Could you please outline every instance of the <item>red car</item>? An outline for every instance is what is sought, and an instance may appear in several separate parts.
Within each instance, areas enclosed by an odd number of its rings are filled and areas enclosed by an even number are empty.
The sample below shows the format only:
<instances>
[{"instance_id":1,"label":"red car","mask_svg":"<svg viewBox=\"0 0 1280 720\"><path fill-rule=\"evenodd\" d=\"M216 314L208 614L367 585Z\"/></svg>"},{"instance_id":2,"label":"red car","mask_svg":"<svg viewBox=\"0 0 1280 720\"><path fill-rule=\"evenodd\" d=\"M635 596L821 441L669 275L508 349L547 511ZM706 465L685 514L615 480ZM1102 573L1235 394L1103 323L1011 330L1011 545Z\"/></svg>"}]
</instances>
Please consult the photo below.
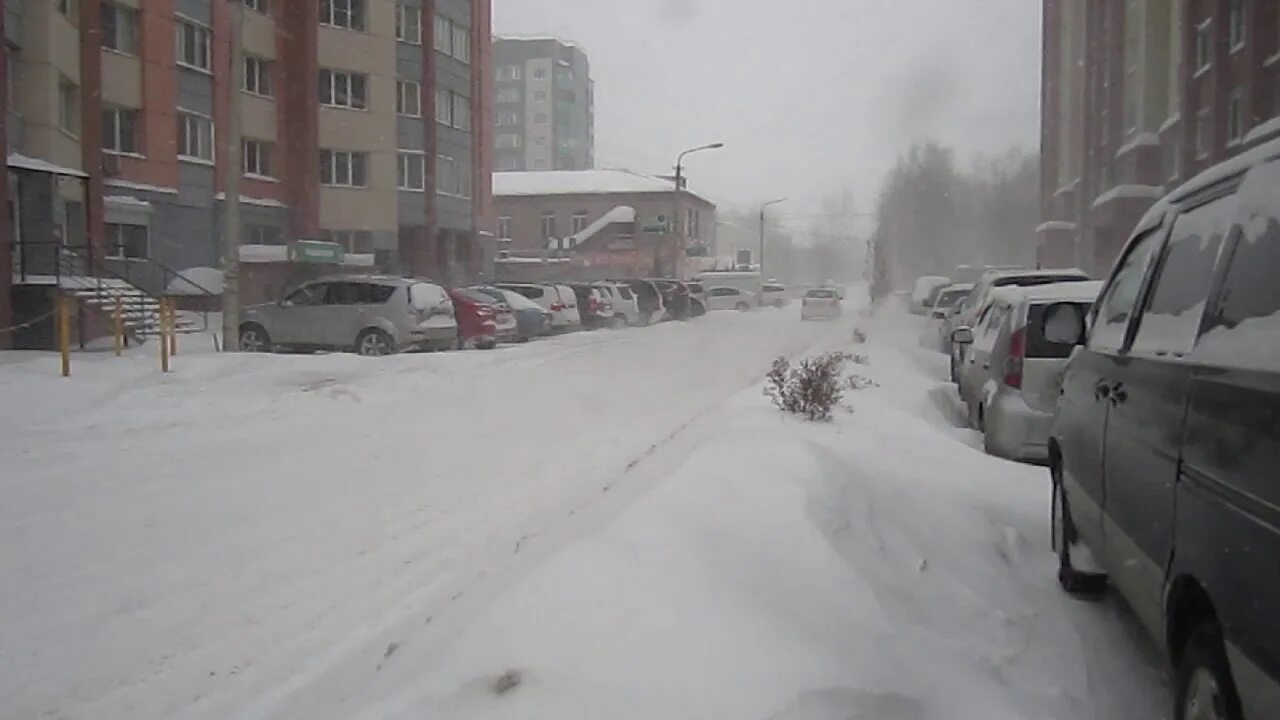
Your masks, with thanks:
<instances>
[{"instance_id":1,"label":"red car","mask_svg":"<svg viewBox=\"0 0 1280 720\"><path fill-rule=\"evenodd\" d=\"M453 302L462 346L489 349L495 346L498 342L513 341L517 334L517 326L515 317L510 307L487 294L473 289L463 288L456 288L449 291L449 295Z\"/></svg>"}]
</instances>

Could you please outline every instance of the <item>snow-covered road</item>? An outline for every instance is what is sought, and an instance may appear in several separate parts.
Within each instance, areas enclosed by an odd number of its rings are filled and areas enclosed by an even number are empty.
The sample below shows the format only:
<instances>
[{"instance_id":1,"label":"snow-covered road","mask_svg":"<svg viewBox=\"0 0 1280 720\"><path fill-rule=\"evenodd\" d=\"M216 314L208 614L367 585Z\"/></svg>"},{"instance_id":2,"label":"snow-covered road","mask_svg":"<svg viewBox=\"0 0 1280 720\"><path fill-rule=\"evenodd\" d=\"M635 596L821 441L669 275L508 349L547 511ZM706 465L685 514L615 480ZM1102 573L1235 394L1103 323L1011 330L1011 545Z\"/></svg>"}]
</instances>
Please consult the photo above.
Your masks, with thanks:
<instances>
[{"instance_id":1,"label":"snow-covered road","mask_svg":"<svg viewBox=\"0 0 1280 720\"><path fill-rule=\"evenodd\" d=\"M1046 528L1047 478L1044 470L988 458L971 431L956 427L943 356L913 347L918 322L891 308L873 320L801 324L793 307L785 312L722 313L687 324L571 336L498 351L390 358L179 355L174 375L158 377L151 356L85 358L70 381L53 378L50 360L0 365L0 395L6 408L0 429L6 472L0 483L0 649L0 717L241 718L744 718L790 720L1155 719L1170 706L1158 660L1118 603L1080 604L1057 592ZM850 367L880 384L848 397L855 410L823 426L783 419L760 394L759 379L774 355L835 348L867 354L870 365ZM872 334L867 345L850 344L855 322ZM496 694L497 679L509 673L515 687Z\"/></svg>"}]
</instances>

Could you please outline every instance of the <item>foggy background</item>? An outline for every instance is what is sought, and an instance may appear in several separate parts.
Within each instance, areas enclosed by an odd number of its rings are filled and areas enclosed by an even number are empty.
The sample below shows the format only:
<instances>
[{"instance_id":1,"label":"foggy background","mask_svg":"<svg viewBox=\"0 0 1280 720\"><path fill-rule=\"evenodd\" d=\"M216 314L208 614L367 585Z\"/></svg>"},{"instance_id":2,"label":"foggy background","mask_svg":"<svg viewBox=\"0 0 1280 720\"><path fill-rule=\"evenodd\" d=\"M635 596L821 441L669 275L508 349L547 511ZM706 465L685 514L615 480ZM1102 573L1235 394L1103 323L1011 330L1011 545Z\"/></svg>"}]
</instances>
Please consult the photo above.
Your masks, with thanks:
<instances>
[{"instance_id":1,"label":"foggy background","mask_svg":"<svg viewBox=\"0 0 1280 720\"><path fill-rule=\"evenodd\" d=\"M588 53L596 89L596 164L654 173L669 172L679 150L699 144L722 140L728 147L688 158L691 188L708 195L725 212L753 210L763 200L786 195L793 200L769 211L797 231L823 220L823 205L850 194L855 212L871 213L884 178L911 144L933 139L955 150L957 166L964 169L979 155L997 155L1015 146L1035 151L1039 141L1040 3L1033 0L786 0L494 0L494 32L515 35L551 34L580 44ZM858 234L868 234L874 225L869 218L859 218Z\"/></svg>"}]
</instances>

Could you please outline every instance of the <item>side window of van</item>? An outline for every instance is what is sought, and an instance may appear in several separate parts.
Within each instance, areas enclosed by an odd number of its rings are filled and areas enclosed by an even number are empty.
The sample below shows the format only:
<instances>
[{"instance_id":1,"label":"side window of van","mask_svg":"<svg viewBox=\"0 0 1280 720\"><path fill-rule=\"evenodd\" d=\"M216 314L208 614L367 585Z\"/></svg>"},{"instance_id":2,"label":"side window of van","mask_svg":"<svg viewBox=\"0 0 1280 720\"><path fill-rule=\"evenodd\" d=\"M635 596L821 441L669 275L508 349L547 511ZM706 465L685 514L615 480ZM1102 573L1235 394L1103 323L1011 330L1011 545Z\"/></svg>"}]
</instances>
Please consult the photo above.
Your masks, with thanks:
<instances>
[{"instance_id":1,"label":"side window of van","mask_svg":"<svg viewBox=\"0 0 1280 720\"><path fill-rule=\"evenodd\" d=\"M1227 247L1227 266L1216 311L1197 347L1197 357L1207 362L1270 371L1280 370L1280 283L1275 275L1280 265L1280 160L1257 168L1250 175L1240 193L1240 231L1234 244Z\"/></svg>"},{"instance_id":2,"label":"side window of van","mask_svg":"<svg viewBox=\"0 0 1280 720\"><path fill-rule=\"evenodd\" d=\"M1132 346L1132 351L1182 355L1191 351L1195 344L1222 245L1230 226L1236 206L1235 195L1217 198L1183 213L1176 219L1136 334Z\"/></svg>"},{"instance_id":3,"label":"side window of van","mask_svg":"<svg viewBox=\"0 0 1280 720\"><path fill-rule=\"evenodd\" d=\"M1117 267L1103 295L1097 305L1087 346L1090 350L1108 352L1119 351L1123 345L1128 327L1137 302L1140 290L1154 251L1163 232L1160 226L1145 233L1132 243Z\"/></svg>"}]
</instances>

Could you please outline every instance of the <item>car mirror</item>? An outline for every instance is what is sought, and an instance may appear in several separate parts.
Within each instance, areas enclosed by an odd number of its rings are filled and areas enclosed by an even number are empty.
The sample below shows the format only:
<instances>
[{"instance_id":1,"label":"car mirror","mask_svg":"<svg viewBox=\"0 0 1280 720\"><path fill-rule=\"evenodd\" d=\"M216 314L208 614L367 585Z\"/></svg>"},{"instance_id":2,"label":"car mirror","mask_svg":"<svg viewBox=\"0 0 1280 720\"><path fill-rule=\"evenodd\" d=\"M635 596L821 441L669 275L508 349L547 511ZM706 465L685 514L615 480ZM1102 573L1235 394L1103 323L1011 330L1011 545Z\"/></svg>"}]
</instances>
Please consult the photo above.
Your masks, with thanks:
<instances>
[{"instance_id":1,"label":"car mirror","mask_svg":"<svg viewBox=\"0 0 1280 720\"><path fill-rule=\"evenodd\" d=\"M1085 320L1083 310L1079 304L1063 302L1050 305L1045 311L1043 321L1043 334L1046 340L1055 344L1072 345L1082 344L1085 336Z\"/></svg>"},{"instance_id":2,"label":"car mirror","mask_svg":"<svg viewBox=\"0 0 1280 720\"><path fill-rule=\"evenodd\" d=\"M935 310L933 313L933 319L944 319L946 316L946 311L941 311Z\"/></svg>"},{"instance_id":3,"label":"car mirror","mask_svg":"<svg viewBox=\"0 0 1280 720\"><path fill-rule=\"evenodd\" d=\"M951 339L953 343L963 345L972 344L974 340L973 330L965 325L954 330L951 335Z\"/></svg>"},{"instance_id":4,"label":"car mirror","mask_svg":"<svg viewBox=\"0 0 1280 720\"><path fill-rule=\"evenodd\" d=\"M278 300L277 304L279 307L286 308L292 306L293 303L287 298L282 298Z\"/></svg>"}]
</instances>

